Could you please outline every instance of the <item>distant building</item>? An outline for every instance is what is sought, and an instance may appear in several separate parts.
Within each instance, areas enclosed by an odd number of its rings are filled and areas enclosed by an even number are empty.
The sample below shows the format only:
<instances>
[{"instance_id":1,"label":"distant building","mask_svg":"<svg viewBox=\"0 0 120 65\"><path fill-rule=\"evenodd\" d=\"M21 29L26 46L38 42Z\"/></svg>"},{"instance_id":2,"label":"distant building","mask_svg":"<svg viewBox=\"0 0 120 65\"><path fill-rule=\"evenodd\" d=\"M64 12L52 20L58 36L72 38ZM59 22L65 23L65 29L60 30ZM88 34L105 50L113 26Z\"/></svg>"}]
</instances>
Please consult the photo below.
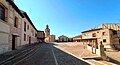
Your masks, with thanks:
<instances>
[{"instance_id":1,"label":"distant building","mask_svg":"<svg viewBox=\"0 0 120 65\"><path fill-rule=\"evenodd\" d=\"M45 35L44 31L37 31L37 38L38 42L44 42L45 36Z\"/></svg>"},{"instance_id":2,"label":"distant building","mask_svg":"<svg viewBox=\"0 0 120 65\"><path fill-rule=\"evenodd\" d=\"M50 30L48 25L46 25L45 32L45 42L50 42L50 37L49 39L50 34Z\"/></svg>"},{"instance_id":3,"label":"distant building","mask_svg":"<svg viewBox=\"0 0 120 65\"><path fill-rule=\"evenodd\" d=\"M63 35L61 36L59 36L58 39L59 42L68 42L68 37Z\"/></svg>"},{"instance_id":4,"label":"distant building","mask_svg":"<svg viewBox=\"0 0 120 65\"><path fill-rule=\"evenodd\" d=\"M82 42L87 44L89 49L90 50L95 53L99 55L100 53L99 54L100 50L99 52L100 48L99 48L101 40L103 44L105 49L107 50L108 49L115 49L120 50L120 24L103 24L101 25L96 27L96 28L88 30L82 32ZM91 46L91 50L90 48Z\"/></svg>"},{"instance_id":5,"label":"distant building","mask_svg":"<svg viewBox=\"0 0 120 65\"><path fill-rule=\"evenodd\" d=\"M73 38L68 38L68 42L73 42Z\"/></svg>"},{"instance_id":6,"label":"distant building","mask_svg":"<svg viewBox=\"0 0 120 65\"><path fill-rule=\"evenodd\" d=\"M50 30L48 25L46 25L45 33L45 37L51 36L50 35Z\"/></svg>"},{"instance_id":7,"label":"distant building","mask_svg":"<svg viewBox=\"0 0 120 65\"><path fill-rule=\"evenodd\" d=\"M56 38L55 40L55 35L51 35L45 38L46 43L47 42L55 42Z\"/></svg>"},{"instance_id":8,"label":"distant building","mask_svg":"<svg viewBox=\"0 0 120 65\"><path fill-rule=\"evenodd\" d=\"M78 36L73 37L73 41L76 42L80 42L82 38L82 35L76 35Z\"/></svg>"},{"instance_id":9,"label":"distant building","mask_svg":"<svg viewBox=\"0 0 120 65\"><path fill-rule=\"evenodd\" d=\"M50 42L55 42L55 35L51 35L49 36L50 38Z\"/></svg>"},{"instance_id":10,"label":"distant building","mask_svg":"<svg viewBox=\"0 0 120 65\"><path fill-rule=\"evenodd\" d=\"M55 35L50 35L50 30L48 25L46 25L45 34L45 42L55 42Z\"/></svg>"}]
</instances>

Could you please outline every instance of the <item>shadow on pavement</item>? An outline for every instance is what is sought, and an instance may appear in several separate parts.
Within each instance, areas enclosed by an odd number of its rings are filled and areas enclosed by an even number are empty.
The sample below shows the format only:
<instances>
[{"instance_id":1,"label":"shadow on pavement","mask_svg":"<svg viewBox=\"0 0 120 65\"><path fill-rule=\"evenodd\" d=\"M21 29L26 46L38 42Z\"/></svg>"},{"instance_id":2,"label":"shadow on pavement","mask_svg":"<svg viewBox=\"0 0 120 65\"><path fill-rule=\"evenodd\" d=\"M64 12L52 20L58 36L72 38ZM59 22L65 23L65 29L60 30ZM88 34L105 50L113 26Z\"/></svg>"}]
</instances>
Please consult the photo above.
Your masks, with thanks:
<instances>
[{"instance_id":1,"label":"shadow on pavement","mask_svg":"<svg viewBox=\"0 0 120 65\"><path fill-rule=\"evenodd\" d=\"M116 64L120 64L120 62L109 57L109 61Z\"/></svg>"},{"instance_id":2,"label":"shadow on pavement","mask_svg":"<svg viewBox=\"0 0 120 65\"><path fill-rule=\"evenodd\" d=\"M90 64L84 61L73 56L57 48L53 46L53 49L58 63L58 65L90 65ZM53 45L57 45L58 44L54 44L50 43Z\"/></svg>"},{"instance_id":3,"label":"shadow on pavement","mask_svg":"<svg viewBox=\"0 0 120 65\"><path fill-rule=\"evenodd\" d=\"M56 44L50 43L42 43L41 43L39 48L38 46L38 51L34 54L28 58L23 60L17 64L15 65L57 65L55 63L55 59L56 57L57 62L58 64L59 65L90 65L90 64L86 62L71 55L53 46L53 45L57 45ZM55 56L55 58L54 59L54 54ZM52 51L53 49L53 53Z\"/></svg>"},{"instance_id":4,"label":"shadow on pavement","mask_svg":"<svg viewBox=\"0 0 120 65\"><path fill-rule=\"evenodd\" d=\"M72 56L74 59L75 57L73 57L72 55L70 55L63 51L57 48L53 47L58 50L57 52L59 52L57 54L60 53L60 54L64 54L68 56ZM116 64L120 64L120 62L118 61L109 57L109 62L111 62ZM96 60L102 60L102 58L101 57L98 57L98 58L92 58ZM58 45L58 44L51 43L52 45ZM77 59L77 58L76 58ZM90 59L91 59L91 58ZM81 61L81 60L80 60Z\"/></svg>"}]
</instances>

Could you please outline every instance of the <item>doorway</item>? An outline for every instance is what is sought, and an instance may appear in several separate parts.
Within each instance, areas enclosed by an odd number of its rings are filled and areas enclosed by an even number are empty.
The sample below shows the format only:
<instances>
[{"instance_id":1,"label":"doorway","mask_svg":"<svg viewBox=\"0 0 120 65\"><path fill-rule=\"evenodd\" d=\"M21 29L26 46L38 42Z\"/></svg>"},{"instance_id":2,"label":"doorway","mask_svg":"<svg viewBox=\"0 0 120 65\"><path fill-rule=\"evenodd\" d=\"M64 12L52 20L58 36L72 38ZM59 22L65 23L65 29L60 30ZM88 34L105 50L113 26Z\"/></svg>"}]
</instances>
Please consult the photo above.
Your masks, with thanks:
<instances>
[{"instance_id":1,"label":"doorway","mask_svg":"<svg viewBox=\"0 0 120 65\"><path fill-rule=\"evenodd\" d=\"M119 40L119 45L120 43L120 38Z\"/></svg>"},{"instance_id":2,"label":"doorway","mask_svg":"<svg viewBox=\"0 0 120 65\"><path fill-rule=\"evenodd\" d=\"M15 48L16 36L14 35L12 35L12 50L15 50Z\"/></svg>"},{"instance_id":3,"label":"doorway","mask_svg":"<svg viewBox=\"0 0 120 65\"><path fill-rule=\"evenodd\" d=\"M64 42L64 38L62 38L62 42Z\"/></svg>"},{"instance_id":4,"label":"doorway","mask_svg":"<svg viewBox=\"0 0 120 65\"><path fill-rule=\"evenodd\" d=\"M29 37L29 44L31 44L31 37Z\"/></svg>"}]
</instances>

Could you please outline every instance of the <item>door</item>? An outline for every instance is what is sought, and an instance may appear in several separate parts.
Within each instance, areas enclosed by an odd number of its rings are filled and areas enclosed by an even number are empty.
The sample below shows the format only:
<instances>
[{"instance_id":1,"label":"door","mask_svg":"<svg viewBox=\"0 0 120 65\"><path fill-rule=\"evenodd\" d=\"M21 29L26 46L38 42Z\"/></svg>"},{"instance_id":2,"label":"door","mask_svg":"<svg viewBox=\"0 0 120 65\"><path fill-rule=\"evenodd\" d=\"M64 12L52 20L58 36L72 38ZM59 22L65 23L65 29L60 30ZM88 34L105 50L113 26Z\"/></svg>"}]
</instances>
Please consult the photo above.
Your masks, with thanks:
<instances>
[{"instance_id":1,"label":"door","mask_svg":"<svg viewBox=\"0 0 120 65\"><path fill-rule=\"evenodd\" d=\"M31 37L29 37L29 44L31 44Z\"/></svg>"},{"instance_id":2,"label":"door","mask_svg":"<svg viewBox=\"0 0 120 65\"><path fill-rule=\"evenodd\" d=\"M119 45L120 43L120 38L119 40Z\"/></svg>"},{"instance_id":3,"label":"door","mask_svg":"<svg viewBox=\"0 0 120 65\"><path fill-rule=\"evenodd\" d=\"M15 39L15 35L13 35L12 38L12 50L15 50L15 41L16 43Z\"/></svg>"},{"instance_id":4,"label":"door","mask_svg":"<svg viewBox=\"0 0 120 65\"><path fill-rule=\"evenodd\" d=\"M64 42L64 38L62 38L62 42Z\"/></svg>"}]
</instances>

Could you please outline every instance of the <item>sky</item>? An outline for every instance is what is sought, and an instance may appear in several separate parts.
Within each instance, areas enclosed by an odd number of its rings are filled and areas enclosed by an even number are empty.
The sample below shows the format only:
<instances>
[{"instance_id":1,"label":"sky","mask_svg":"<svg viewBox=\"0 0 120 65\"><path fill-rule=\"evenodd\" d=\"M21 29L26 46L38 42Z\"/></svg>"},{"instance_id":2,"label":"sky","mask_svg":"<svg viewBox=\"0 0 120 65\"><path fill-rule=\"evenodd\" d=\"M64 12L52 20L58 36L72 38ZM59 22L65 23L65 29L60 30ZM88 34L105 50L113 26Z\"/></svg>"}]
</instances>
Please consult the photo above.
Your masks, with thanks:
<instances>
[{"instance_id":1,"label":"sky","mask_svg":"<svg viewBox=\"0 0 120 65\"><path fill-rule=\"evenodd\" d=\"M63 35L65 35L69 37L74 37L72 36L80 35L82 31L88 30L95 27L101 25L99 24L108 23L120 23L120 0L14 0L16 4L19 8L27 13L35 26L38 29L36 30L40 30L44 31L45 28L48 23L51 33L52 34L56 35L56 37Z\"/></svg>"}]
</instances>

